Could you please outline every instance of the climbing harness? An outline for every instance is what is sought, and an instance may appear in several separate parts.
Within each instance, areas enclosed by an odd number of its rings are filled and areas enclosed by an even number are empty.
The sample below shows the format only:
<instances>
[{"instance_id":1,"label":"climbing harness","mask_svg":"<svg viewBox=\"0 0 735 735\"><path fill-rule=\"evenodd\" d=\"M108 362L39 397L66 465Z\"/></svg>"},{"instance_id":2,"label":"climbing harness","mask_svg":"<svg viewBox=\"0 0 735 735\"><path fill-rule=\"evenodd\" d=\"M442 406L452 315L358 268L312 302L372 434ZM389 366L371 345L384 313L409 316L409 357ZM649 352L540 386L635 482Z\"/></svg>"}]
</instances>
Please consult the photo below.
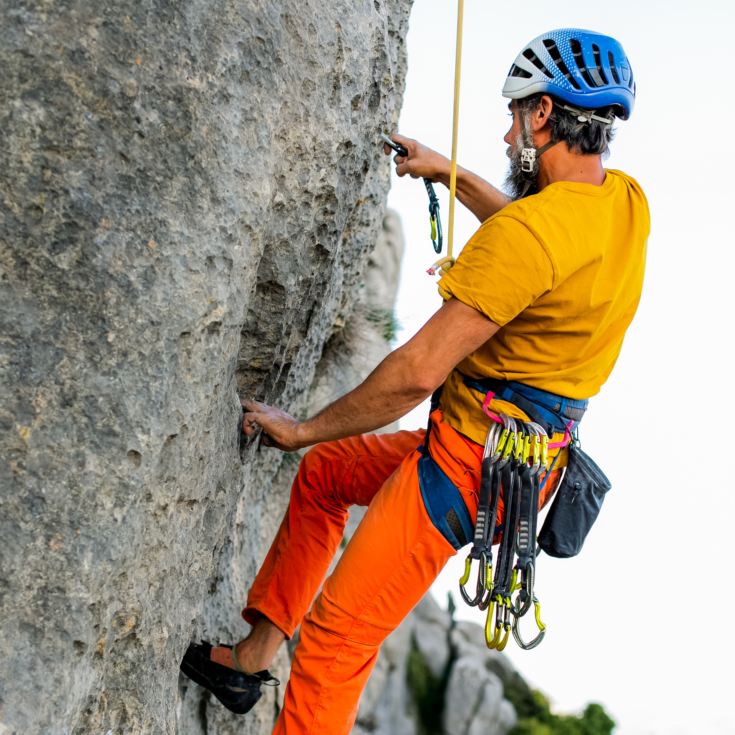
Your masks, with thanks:
<instances>
[{"instance_id":1,"label":"climbing harness","mask_svg":"<svg viewBox=\"0 0 735 735\"><path fill-rule=\"evenodd\" d=\"M432 182L427 178L422 178L429 198L430 231L430 235L434 249L437 254L441 254L443 243L443 237L441 221L439 211L439 201ZM409 154L408 150L402 145L394 141L387 135L381 133L381 140L400 156L407 157Z\"/></svg>"},{"instance_id":2,"label":"climbing harness","mask_svg":"<svg viewBox=\"0 0 735 735\"><path fill-rule=\"evenodd\" d=\"M465 385L484 394L483 411L491 420L483 453L478 508L473 541L459 584L460 594L467 604L486 611L485 638L487 647L501 651L506 647L510 634L522 649L529 650L540 644L547 632L541 617L541 605L535 591L537 553L541 549L553 556L570 556L578 553L589 529L596 518L609 482L597 465L581 451L575 427L584 415L588 401L571 399L516 382L490 378L478 379L462 376ZM556 463L558 453L550 463L548 450L569 447L569 463L537 541L537 524L540 493ZM514 404L531 418L528 422L490 411L490 404L494 397ZM520 633L520 620L533 609L538 633L528 641ZM468 586L475 560L479 565L473 591ZM553 433L564 433L561 441L549 442ZM497 525L501 501L503 509L503 522ZM491 547L498 544L495 560Z\"/></svg>"}]
</instances>

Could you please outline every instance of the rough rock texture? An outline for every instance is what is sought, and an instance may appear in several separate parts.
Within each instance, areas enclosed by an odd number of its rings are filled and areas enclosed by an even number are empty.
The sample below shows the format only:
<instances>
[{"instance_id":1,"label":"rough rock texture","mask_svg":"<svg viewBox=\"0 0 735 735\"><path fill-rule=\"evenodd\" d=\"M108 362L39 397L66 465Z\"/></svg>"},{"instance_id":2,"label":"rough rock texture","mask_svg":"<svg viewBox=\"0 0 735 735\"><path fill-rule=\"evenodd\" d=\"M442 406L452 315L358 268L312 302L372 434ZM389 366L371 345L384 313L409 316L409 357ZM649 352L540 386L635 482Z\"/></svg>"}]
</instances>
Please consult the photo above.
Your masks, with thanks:
<instances>
[{"instance_id":1,"label":"rough rock texture","mask_svg":"<svg viewBox=\"0 0 735 735\"><path fill-rule=\"evenodd\" d=\"M375 135L396 122L404 78L404 40L410 3L399 0L144 2L35 1L0 4L0 421L3 463L0 467L0 616L3 622L0 731L4 733L234 733L233 719L203 697L177 695L179 661L189 640L198 634L227 640L244 631L237 609L282 509L283 497L271 497L272 480L293 459L251 446L237 454L238 390L300 412L324 349L351 312L362 267L380 226L389 171ZM239 733L264 733L276 714L274 701L237 726ZM46 696L34 695L40 680Z\"/></svg>"},{"instance_id":2,"label":"rough rock texture","mask_svg":"<svg viewBox=\"0 0 735 735\"><path fill-rule=\"evenodd\" d=\"M360 382L390 351L390 342L386 337L386 327L390 325L398 285L404 242L399 220L395 213L387 211L374 248L368 257L365 269L353 293L354 301L349 317L338 320L335 332L324 347L321 359L316 367L312 385L304 394L301 402L305 413L311 415ZM208 599L206 625L212 634L228 642L241 635L248 629L237 613L245 590L267 550L287 504L291 486L302 452L284 455L271 450L261 450L280 459L275 475L263 479L267 488L254 513L244 519L231 542L243 549L239 554L222 554L218 579L227 580L239 574L245 581L245 587L226 586L220 582L217 593ZM205 691L182 677L178 732L189 735L249 733L261 735L269 734L282 702L283 688L264 690L264 700L245 718L233 718L220 704L213 701ZM286 683L289 669L289 655L297 638L281 653L270 669ZM345 537L350 535L364 513L362 508L354 507L351 512ZM222 635L227 630L233 631L229 637ZM386 426L385 431L396 430Z\"/></svg>"}]
</instances>

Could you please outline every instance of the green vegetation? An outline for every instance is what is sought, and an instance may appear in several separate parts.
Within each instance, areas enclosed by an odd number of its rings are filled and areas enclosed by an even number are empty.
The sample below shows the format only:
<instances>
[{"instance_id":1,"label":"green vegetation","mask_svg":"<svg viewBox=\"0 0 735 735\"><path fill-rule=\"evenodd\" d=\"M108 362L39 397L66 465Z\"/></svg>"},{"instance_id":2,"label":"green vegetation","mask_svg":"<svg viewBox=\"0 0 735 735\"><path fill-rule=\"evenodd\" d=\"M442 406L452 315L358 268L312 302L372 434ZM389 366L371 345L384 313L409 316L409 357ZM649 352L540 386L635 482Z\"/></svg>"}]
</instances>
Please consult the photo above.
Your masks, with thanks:
<instances>
[{"instance_id":1,"label":"green vegetation","mask_svg":"<svg viewBox=\"0 0 735 735\"><path fill-rule=\"evenodd\" d=\"M400 324L393 310L381 308L371 308L366 313L366 317L369 322L380 328L384 339L388 342L392 342L396 337L397 333L400 328Z\"/></svg>"},{"instance_id":2,"label":"green vegetation","mask_svg":"<svg viewBox=\"0 0 735 735\"><path fill-rule=\"evenodd\" d=\"M442 713L444 705L448 670L440 680L432 672L418 648L413 637L408 657L406 678L408 687L418 711L418 723L420 735L442 735Z\"/></svg>"},{"instance_id":3,"label":"green vegetation","mask_svg":"<svg viewBox=\"0 0 735 735\"><path fill-rule=\"evenodd\" d=\"M505 694L506 698L514 705L519 718L518 724L508 735L610 735L616 723L607 714L601 705L596 703L588 704L581 716L569 715L556 715L550 711L548 700L539 691L531 691L530 698L524 694L521 700L517 702L513 698L520 692L506 689Z\"/></svg>"},{"instance_id":4,"label":"green vegetation","mask_svg":"<svg viewBox=\"0 0 735 735\"><path fill-rule=\"evenodd\" d=\"M507 668L501 666L492 668L502 681L504 696L512 705L518 716L518 723L508 735L611 735L615 724L599 703L589 703L581 715L558 715L551 712L548 700L541 692L531 689L524 679L516 672L509 673ZM441 677L434 675L419 650L416 641L412 639L407 664L407 685L417 709L420 735L442 735L442 718L448 681L457 653L452 646L449 662ZM450 618L450 632L455 626L454 614L457 606L450 592L448 603Z\"/></svg>"}]
</instances>

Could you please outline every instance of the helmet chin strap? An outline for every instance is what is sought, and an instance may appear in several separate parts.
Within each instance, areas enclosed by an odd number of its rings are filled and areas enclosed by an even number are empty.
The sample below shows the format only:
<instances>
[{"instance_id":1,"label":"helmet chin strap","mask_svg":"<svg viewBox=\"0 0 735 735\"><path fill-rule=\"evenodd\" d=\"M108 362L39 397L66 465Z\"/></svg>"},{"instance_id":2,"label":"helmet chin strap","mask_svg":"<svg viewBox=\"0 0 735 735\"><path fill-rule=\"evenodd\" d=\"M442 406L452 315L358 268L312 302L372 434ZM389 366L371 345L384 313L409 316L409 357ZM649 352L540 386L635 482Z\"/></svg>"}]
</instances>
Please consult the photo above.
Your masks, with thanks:
<instances>
[{"instance_id":1,"label":"helmet chin strap","mask_svg":"<svg viewBox=\"0 0 735 735\"><path fill-rule=\"evenodd\" d=\"M520 115L520 122L522 141L524 146L521 151L521 170L524 174L528 174L527 180L524 189L521 194L521 198L525 197L533 182L536 177L533 175L537 168L537 162L541 155L559 142L552 139L538 149L533 144L533 138L528 128L525 116Z\"/></svg>"}]
</instances>

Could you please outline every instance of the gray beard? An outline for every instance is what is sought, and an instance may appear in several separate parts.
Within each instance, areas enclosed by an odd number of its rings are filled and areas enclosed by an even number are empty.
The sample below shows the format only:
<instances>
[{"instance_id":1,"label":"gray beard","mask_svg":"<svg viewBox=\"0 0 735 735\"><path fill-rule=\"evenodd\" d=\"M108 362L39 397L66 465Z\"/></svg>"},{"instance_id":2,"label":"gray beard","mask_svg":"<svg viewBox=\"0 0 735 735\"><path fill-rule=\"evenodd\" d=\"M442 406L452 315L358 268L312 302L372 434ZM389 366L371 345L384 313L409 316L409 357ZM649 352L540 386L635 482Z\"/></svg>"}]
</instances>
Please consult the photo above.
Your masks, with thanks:
<instances>
[{"instance_id":1,"label":"gray beard","mask_svg":"<svg viewBox=\"0 0 735 735\"><path fill-rule=\"evenodd\" d=\"M503 188L506 194L513 200L517 200L538 193L539 189L537 180L539 169L537 160L534 164L534 170L530 173L524 172L521 167L521 153L523 146L523 141L520 135L516 140L514 146L508 148L507 153L509 159L509 168L504 183Z\"/></svg>"}]
</instances>

